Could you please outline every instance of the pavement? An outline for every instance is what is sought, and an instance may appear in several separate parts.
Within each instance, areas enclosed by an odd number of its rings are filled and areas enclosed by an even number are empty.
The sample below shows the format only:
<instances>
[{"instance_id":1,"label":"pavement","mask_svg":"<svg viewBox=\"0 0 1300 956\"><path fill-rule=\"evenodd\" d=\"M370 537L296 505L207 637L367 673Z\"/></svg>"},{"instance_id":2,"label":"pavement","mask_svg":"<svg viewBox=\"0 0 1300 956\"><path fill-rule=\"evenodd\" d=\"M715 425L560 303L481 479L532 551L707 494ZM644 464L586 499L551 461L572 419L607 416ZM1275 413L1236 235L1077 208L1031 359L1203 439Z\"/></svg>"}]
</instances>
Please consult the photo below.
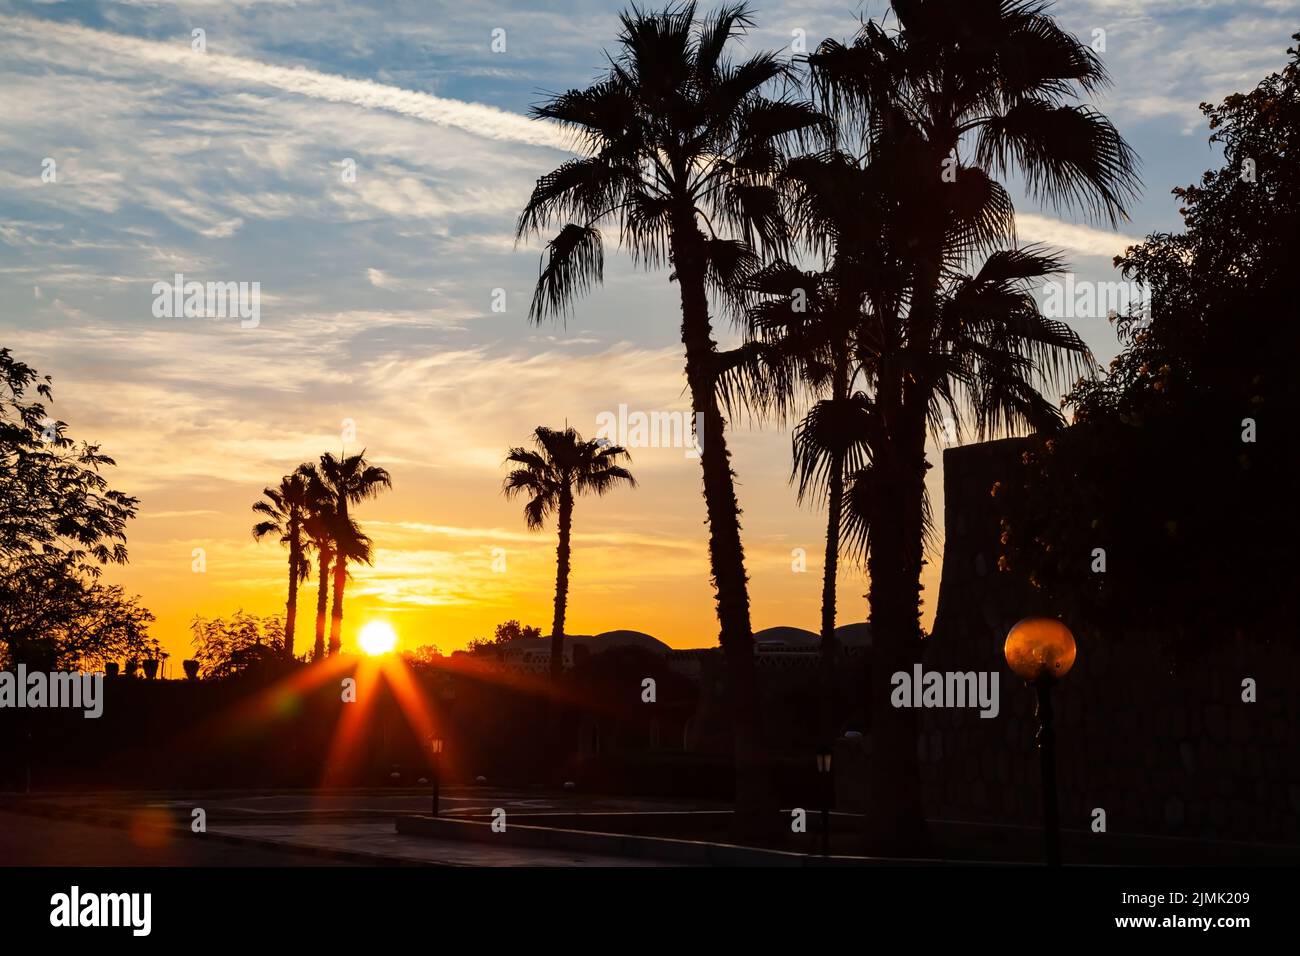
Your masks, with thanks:
<instances>
[{"instance_id":1,"label":"pavement","mask_svg":"<svg viewBox=\"0 0 1300 956\"><path fill-rule=\"evenodd\" d=\"M572 814L728 810L727 805L477 786L445 789L440 800L442 820L483 820L497 808L505 810L516 831L511 840L463 840L436 831L396 833L395 820L429 814L430 795L426 789L371 789L319 791L89 792L0 794L0 865L257 866L375 865L529 867L682 865L700 860L672 853L669 861L652 859L653 854L619 852L619 842L548 834L555 839L532 840L523 827L573 828ZM1065 831L1065 859L1074 864L1103 863L1198 865L1209 863L1294 865L1300 861L1300 847L1253 845L1159 837ZM1041 835L1035 828L930 821L946 859L1035 863L1041 859ZM196 807L205 811L206 833L193 834L190 822ZM837 831L850 832L852 822L837 826ZM700 834L695 840L718 838Z\"/></svg>"},{"instance_id":2,"label":"pavement","mask_svg":"<svg viewBox=\"0 0 1300 956\"><path fill-rule=\"evenodd\" d=\"M246 867L343 866L346 861L294 852L289 844L271 849L214 841L181 838L144 840L124 827L99 825L67 819L40 818L25 814L0 812L0 859L4 866L155 867Z\"/></svg>"},{"instance_id":3,"label":"pavement","mask_svg":"<svg viewBox=\"0 0 1300 956\"><path fill-rule=\"evenodd\" d=\"M8 795L0 803L0 859L4 865L239 866L399 865L512 867L663 866L667 863L553 848L495 846L396 833L393 822L397 815L429 811L430 797L427 790L358 790L354 791L222 792L156 794L144 792L96 792ZM442 793L442 813L450 817L487 813L501 806L508 814L565 810L619 811L679 808L663 801L594 797L475 787ZM206 813L206 833L193 834L190 824L195 807Z\"/></svg>"},{"instance_id":4,"label":"pavement","mask_svg":"<svg viewBox=\"0 0 1300 956\"><path fill-rule=\"evenodd\" d=\"M194 806L203 806L211 823L216 820L235 822L304 821L379 819L390 821L396 815L431 812L431 796L427 789L372 790L228 792L123 795L126 801L188 815ZM440 795L440 814L453 817L490 814L496 808L504 808L509 816L549 812L620 812L693 809L731 809L728 804L672 801L630 797L610 797L574 793L490 787L445 788ZM114 799L114 795L101 793L82 796L71 794L50 797L66 807L83 803L99 807Z\"/></svg>"},{"instance_id":5,"label":"pavement","mask_svg":"<svg viewBox=\"0 0 1300 956\"><path fill-rule=\"evenodd\" d=\"M396 833L391 822L376 822L299 825L221 826L209 831L222 836L251 840L294 848L311 848L326 851L336 859L342 854L354 854L358 863L371 856L378 863L404 862L419 865L508 867L523 866L562 867L588 866L613 867L667 866L675 864L656 861L559 849L488 845L455 840L440 840Z\"/></svg>"}]
</instances>

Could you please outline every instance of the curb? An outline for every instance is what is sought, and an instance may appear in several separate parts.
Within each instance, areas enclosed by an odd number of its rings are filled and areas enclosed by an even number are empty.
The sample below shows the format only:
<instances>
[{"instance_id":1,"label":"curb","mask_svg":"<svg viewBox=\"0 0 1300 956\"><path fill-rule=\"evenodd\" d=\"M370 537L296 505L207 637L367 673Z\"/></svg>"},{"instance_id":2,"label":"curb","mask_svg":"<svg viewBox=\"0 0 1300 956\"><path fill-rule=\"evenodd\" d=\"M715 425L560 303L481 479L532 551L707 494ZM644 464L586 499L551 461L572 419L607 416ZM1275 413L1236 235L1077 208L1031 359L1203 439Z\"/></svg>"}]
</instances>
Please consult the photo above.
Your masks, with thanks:
<instances>
[{"instance_id":1,"label":"curb","mask_svg":"<svg viewBox=\"0 0 1300 956\"><path fill-rule=\"evenodd\" d=\"M428 815L411 814L396 817L396 831L401 834L472 842L498 841L510 845L572 851L673 863L715 866L833 867L883 865L922 866L945 862L941 860L846 856L823 856L729 844L514 824L510 824L504 832L493 832L490 823L473 820L437 818Z\"/></svg>"}]
</instances>

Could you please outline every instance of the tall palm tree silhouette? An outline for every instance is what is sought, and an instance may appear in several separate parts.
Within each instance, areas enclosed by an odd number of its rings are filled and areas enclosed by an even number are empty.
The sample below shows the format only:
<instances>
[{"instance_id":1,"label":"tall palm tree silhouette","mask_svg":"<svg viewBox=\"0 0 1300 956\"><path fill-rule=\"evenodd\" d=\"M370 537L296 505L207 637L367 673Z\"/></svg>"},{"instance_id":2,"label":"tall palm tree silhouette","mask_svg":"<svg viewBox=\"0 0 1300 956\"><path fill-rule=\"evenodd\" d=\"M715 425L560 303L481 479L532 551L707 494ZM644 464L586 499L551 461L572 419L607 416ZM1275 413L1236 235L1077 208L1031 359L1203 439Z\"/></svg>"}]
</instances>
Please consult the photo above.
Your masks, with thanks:
<instances>
[{"instance_id":1,"label":"tall palm tree silhouette","mask_svg":"<svg viewBox=\"0 0 1300 956\"><path fill-rule=\"evenodd\" d=\"M869 595L873 640L871 704L874 770L889 786L873 787L869 820L879 836L914 843L922 830L914 712L889 706L889 676L918 660L925 510L926 435L948 415L959 424L964 416L982 434L1051 420L1038 391L1021 389L1027 359L1053 371L1068 336L1059 323L1041 323L1021 335L1018 348L1008 348L1002 337L1020 318L986 319L979 333L963 336L944 324L945 299L960 264L1014 240L1014 208L997 176L1017 171L1031 195L1055 207L1079 207L1114 226L1138 188L1137 160L1128 144L1104 116L1074 100L1107 84L1107 73L1093 50L1059 28L1040 0L895 0L896 30L868 21L849 45L826 40L808 60L817 99L858 135L873 163L892 172L894 210L909 267L909 303L886 331L893 345L872 394L884 427L875 446L871 473ZM1006 255L995 266L1013 283L1040 273L1047 264ZM961 379L974 368L982 373L971 383Z\"/></svg>"},{"instance_id":2,"label":"tall palm tree silhouette","mask_svg":"<svg viewBox=\"0 0 1300 956\"><path fill-rule=\"evenodd\" d=\"M307 540L304 530L304 523L309 516L311 502L308 479L296 471L282 478L278 487L268 487L263 490L263 497L252 506L252 510L264 518L251 529L257 540L272 534L289 549L289 573L284 636L284 657L293 659L298 586L308 575L311 566L305 554Z\"/></svg>"},{"instance_id":3,"label":"tall palm tree silhouette","mask_svg":"<svg viewBox=\"0 0 1300 956\"><path fill-rule=\"evenodd\" d=\"M518 238L563 226L547 246L530 313L534 321L567 313L575 298L603 279L603 226L613 226L637 263L651 269L670 261L679 290L686 379L696 420L709 532L709 555L733 715L738 823L748 830L765 824L776 804L764 767L747 580L734 479L724 431L726 394L719 394L728 361L719 354L712 325L709 292L728 300L740 292L741 278L756 265L755 248L781 248L786 238L772 179L781 166L784 142L816 128L821 118L811 107L763 92L789 76L789 67L769 51L736 62L729 54L732 42L753 24L745 4L724 7L711 17L697 18L695 3L684 3L653 14L634 9L621 15L622 31L608 70L594 85L557 95L532 112L572 132L582 155L539 179L517 225Z\"/></svg>"},{"instance_id":4,"label":"tall palm tree silhouette","mask_svg":"<svg viewBox=\"0 0 1300 956\"><path fill-rule=\"evenodd\" d=\"M318 577L315 634L312 656L313 663L323 659L326 652L325 637L329 590L329 581L335 555L341 552L346 560L369 564L372 559L372 542L361 531L355 520L349 517L347 525L343 525L335 510L333 498L317 477L314 465L306 464L299 469L311 479L311 505L308 516L303 523L303 529L317 557Z\"/></svg>"},{"instance_id":5,"label":"tall palm tree silhouette","mask_svg":"<svg viewBox=\"0 0 1300 956\"><path fill-rule=\"evenodd\" d=\"M334 555L334 530L332 526L333 511L331 499L324 495L313 498L312 508L304 524L304 530L316 554L318 574L315 633L312 655L312 662L318 662L325 657L325 633L328 607L329 577Z\"/></svg>"},{"instance_id":6,"label":"tall palm tree silhouette","mask_svg":"<svg viewBox=\"0 0 1300 956\"><path fill-rule=\"evenodd\" d=\"M506 462L522 466L509 472L503 484L503 491L509 499L522 494L530 497L524 509L527 526L532 530L541 530L550 514L557 514L558 535L556 583L551 641L551 678L556 681L562 672L565 622L570 569L572 516L576 496L587 494L602 496L620 483L636 486L635 477L618 462L631 459L625 448L595 440L584 440L575 429L568 427L561 431L539 426L533 433L535 450L517 446L509 450Z\"/></svg>"},{"instance_id":7,"label":"tall palm tree silhouette","mask_svg":"<svg viewBox=\"0 0 1300 956\"><path fill-rule=\"evenodd\" d=\"M787 387L803 385L815 401L793 431L793 470L799 501L826 502L827 513L821 608L821 647L818 731L823 746L831 744L835 730L836 596L846 488L849 476L869 466L875 406L870 394L854 387L871 383L875 346L873 311L893 308L900 294L900 272L891 255L887 207L875 172L840 150L831 149L790 160L779 179L792 230L823 263L822 272L807 272L780 258L757 273L748 283L760 301L749 310L750 334L774 346L764 358L783 366Z\"/></svg>"},{"instance_id":8,"label":"tall palm tree silhouette","mask_svg":"<svg viewBox=\"0 0 1300 956\"><path fill-rule=\"evenodd\" d=\"M329 523L333 544L333 583L328 655L336 654L340 650L344 595L348 560L362 560L368 563L371 552L369 542L351 519L348 506L378 495L382 490L392 488L390 473L381 467L371 465L366 459L364 450L352 456L343 455L338 457L328 452L322 455L316 470L317 479L333 503Z\"/></svg>"}]
</instances>

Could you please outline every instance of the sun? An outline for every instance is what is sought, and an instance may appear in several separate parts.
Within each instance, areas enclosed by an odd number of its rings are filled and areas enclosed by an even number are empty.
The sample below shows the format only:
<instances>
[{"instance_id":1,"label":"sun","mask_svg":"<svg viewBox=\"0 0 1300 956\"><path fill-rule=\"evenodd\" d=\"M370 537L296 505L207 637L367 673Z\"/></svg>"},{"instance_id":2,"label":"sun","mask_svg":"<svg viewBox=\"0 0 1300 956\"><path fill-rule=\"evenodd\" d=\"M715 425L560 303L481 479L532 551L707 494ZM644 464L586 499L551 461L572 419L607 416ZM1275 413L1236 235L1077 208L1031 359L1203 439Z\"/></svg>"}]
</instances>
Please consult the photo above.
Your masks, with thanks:
<instances>
[{"instance_id":1,"label":"sun","mask_svg":"<svg viewBox=\"0 0 1300 956\"><path fill-rule=\"evenodd\" d=\"M398 640L397 635L392 626L387 621L378 620L367 623L362 629L358 638L360 647L367 655L378 656L389 653L394 650Z\"/></svg>"}]
</instances>

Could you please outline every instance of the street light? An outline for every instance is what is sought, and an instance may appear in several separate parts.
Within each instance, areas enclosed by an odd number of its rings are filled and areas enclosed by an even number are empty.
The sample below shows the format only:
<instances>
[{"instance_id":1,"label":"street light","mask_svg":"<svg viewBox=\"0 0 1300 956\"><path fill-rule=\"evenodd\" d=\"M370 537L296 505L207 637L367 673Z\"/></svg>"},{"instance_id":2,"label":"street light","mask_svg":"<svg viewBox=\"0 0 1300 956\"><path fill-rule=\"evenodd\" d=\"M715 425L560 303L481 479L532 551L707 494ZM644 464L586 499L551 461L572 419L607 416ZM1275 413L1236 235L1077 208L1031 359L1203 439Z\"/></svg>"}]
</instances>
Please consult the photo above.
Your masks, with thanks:
<instances>
[{"instance_id":1,"label":"street light","mask_svg":"<svg viewBox=\"0 0 1300 956\"><path fill-rule=\"evenodd\" d=\"M439 814L439 800L440 796L439 787L439 758L443 751L444 742L442 738L436 734L429 737L428 743L431 759L432 813L436 818Z\"/></svg>"},{"instance_id":2,"label":"street light","mask_svg":"<svg viewBox=\"0 0 1300 956\"><path fill-rule=\"evenodd\" d=\"M823 747L818 750L816 757L816 763L819 781L821 781L821 851L823 856L829 855L830 822L829 813L832 762L833 752L829 747Z\"/></svg>"},{"instance_id":3,"label":"street light","mask_svg":"<svg viewBox=\"0 0 1300 956\"><path fill-rule=\"evenodd\" d=\"M1048 866L1059 866L1061 861L1058 800L1056 786L1053 714L1050 695L1052 686L1069 672L1076 658L1076 646L1074 638L1068 627L1057 619L1032 617L1021 620L1011 628L1004 646L1004 658L1013 671L1035 689L1037 698L1038 738L1041 760L1041 774L1046 862Z\"/></svg>"}]
</instances>

